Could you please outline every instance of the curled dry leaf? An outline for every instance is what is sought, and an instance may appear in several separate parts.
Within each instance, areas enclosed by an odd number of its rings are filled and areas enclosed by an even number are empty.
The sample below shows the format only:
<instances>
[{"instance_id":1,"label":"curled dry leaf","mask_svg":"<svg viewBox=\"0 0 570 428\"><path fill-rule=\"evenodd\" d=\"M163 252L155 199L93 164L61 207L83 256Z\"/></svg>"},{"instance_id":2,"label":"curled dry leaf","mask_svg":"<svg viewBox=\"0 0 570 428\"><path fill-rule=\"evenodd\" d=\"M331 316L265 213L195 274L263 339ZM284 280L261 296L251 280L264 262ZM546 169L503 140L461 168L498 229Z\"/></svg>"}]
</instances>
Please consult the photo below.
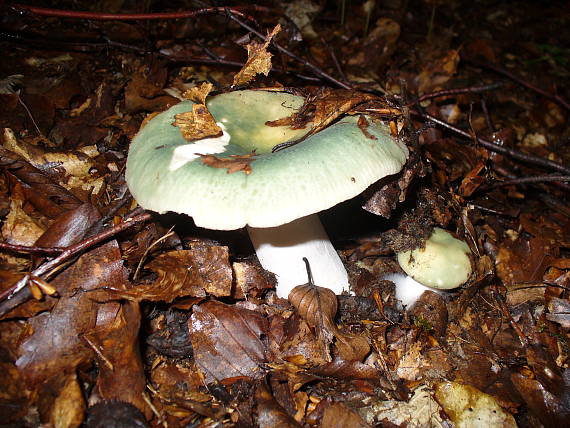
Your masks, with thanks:
<instances>
[{"instance_id":1,"label":"curled dry leaf","mask_svg":"<svg viewBox=\"0 0 570 428\"><path fill-rule=\"evenodd\" d=\"M205 105L205 101L207 97L213 88L213 84L209 82L204 82L200 85L185 91L182 95L183 98L190 100L198 104Z\"/></svg>"},{"instance_id":2,"label":"curled dry leaf","mask_svg":"<svg viewBox=\"0 0 570 428\"><path fill-rule=\"evenodd\" d=\"M337 298L332 290L310 284L304 284L296 287L291 291L288 297L289 302L294 306L298 313L311 327L316 328L320 327L330 329L334 324L333 320L338 308Z\"/></svg>"},{"instance_id":3,"label":"curled dry leaf","mask_svg":"<svg viewBox=\"0 0 570 428\"><path fill-rule=\"evenodd\" d=\"M248 53L248 58L246 63L238 73L234 77L232 86L239 86L247 84L252 81L257 74L263 74L267 76L271 68L271 61L272 53L267 52L267 48L273 37L281 30L281 26L278 23L267 37L264 43L253 41L246 46Z\"/></svg>"},{"instance_id":4,"label":"curled dry leaf","mask_svg":"<svg viewBox=\"0 0 570 428\"><path fill-rule=\"evenodd\" d=\"M334 317L338 308L337 298L333 291L309 283L295 287L289 294L288 298L299 314L310 326L325 333L323 338L325 347L334 335L336 339L336 346L341 357L347 361L358 361L363 359L368 353L370 349L366 338L341 331L334 322Z\"/></svg>"},{"instance_id":5,"label":"curled dry leaf","mask_svg":"<svg viewBox=\"0 0 570 428\"><path fill-rule=\"evenodd\" d=\"M192 141L208 138L220 137L223 133L222 129L217 124L214 118L204 104L192 104L192 111L181 113L175 115L175 121L173 125L178 127L184 139L191 142Z\"/></svg>"}]
</instances>

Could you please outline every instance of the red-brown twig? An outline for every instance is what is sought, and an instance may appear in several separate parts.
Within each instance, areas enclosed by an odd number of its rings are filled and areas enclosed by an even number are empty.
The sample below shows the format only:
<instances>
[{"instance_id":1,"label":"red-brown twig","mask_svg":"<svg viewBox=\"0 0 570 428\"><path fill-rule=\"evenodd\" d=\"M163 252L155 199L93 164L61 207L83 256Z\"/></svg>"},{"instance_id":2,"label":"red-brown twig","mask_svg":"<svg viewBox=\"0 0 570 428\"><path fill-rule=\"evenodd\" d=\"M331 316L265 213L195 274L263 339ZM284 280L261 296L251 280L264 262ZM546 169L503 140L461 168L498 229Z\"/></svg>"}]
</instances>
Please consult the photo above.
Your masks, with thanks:
<instances>
[{"instance_id":1,"label":"red-brown twig","mask_svg":"<svg viewBox=\"0 0 570 428\"><path fill-rule=\"evenodd\" d=\"M546 175L544 176L539 176L525 177L519 178L503 181L496 182L491 185L491 187L498 187L510 185L514 185L534 183L549 182L566 182L570 181L570 176L564 175Z\"/></svg>"},{"instance_id":2,"label":"red-brown twig","mask_svg":"<svg viewBox=\"0 0 570 428\"><path fill-rule=\"evenodd\" d=\"M277 49L288 56L299 62L311 70L315 74L341 88L346 89L353 89L351 86L338 80L325 72L318 67L294 54L294 53L276 43L272 39L271 44ZM267 42L267 37L235 16L231 10L227 8L227 13L228 17L258 37Z\"/></svg>"},{"instance_id":3,"label":"red-brown twig","mask_svg":"<svg viewBox=\"0 0 570 428\"><path fill-rule=\"evenodd\" d=\"M40 277L43 275L48 275L53 269L81 253L87 249L118 234L123 231L137 224L148 221L151 217L151 213L144 213L135 217L126 220L110 229L104 231L94 236L88 238L78 243L65 248L65 250L57 257L43 264L30 273L33 276ZM0 301L12 298L27 285L27 281L30 275L26 275L22 280L18 281L15 285L0 293Z\"/></svg>"},{"instance_id":4,"label":"red-brown twig","mask_svg":"<svg viewBox=\"0 0 570 428\"><path fill-rule=\"evenodd\" d=\"M559 95L553 94L530 83L513 74L507 70L494 64L475 60L471 58L463 57L464 60L473 65L479 67L488 69L496 73L500 74L529 89L545 97L569 110L570 110L570 104Z\"/></svg>"},{"instance_id":5,"label":"red-brown twig","mask_svg":"<svg viewBox=\"0 0 570 428\"><path fill-rule=\"evenodd\" d=\"M498 82L493 84L478 86L461 88L453 89L449 89L437 91L431 93L425 94L419 97L416 102L421 102L426 100L440 97L451 96L460 94L471 93L477 93L494 90L500 88L502 85L502 83Z\"/></svg>"},{"instance_id":6,"label":"red-brown twig","mask_svg":"<svg viewBox=\"0 0 570 428\"><path fill-rule=\"evenodd\" d=\"M479 137L475 137L478 143L490 151L502 154L526 163L531 164L545 168L558 171L566 175L570 175L570 168L556 162L554 162L544 158L523 153L519 151L506 147L502 146ZM473 135L429 114L413 111L414 114L452 131L469 139L474 139Z\"/></svg>"},{"instance_id":7,"label":"red-brown twig","mask_svg":"<svg viewBox=\"0 0 570 428\"><path fill-rule=\"evenodd\" d=\"M187 19L209 14L227 14L228 7L214 7L198 9L190 11L178 12L140 13L107 13L80 11L74 11L46 8L17 4L11 6L19 12L26 11L37 15L55 17L77 19L100 20L155 20L178 19ZM244 16L242 11L276 12L274 9L256 5L246 5L240 6L229 7L232 12L240 16Z\"/></svg>"},{"instance_id":8,"label":"red-brown twig","mask_svg":"<svg viewBox=\"0 0 570 428\"><path fill-rule=\"evenodd\" d=\"M2 242L0 244L0 250L4 250L21 253L35 254L54 255L59 254L66 249L62 247L45 247L29 246L13 244Z\"/></svg>"}]
</instances>

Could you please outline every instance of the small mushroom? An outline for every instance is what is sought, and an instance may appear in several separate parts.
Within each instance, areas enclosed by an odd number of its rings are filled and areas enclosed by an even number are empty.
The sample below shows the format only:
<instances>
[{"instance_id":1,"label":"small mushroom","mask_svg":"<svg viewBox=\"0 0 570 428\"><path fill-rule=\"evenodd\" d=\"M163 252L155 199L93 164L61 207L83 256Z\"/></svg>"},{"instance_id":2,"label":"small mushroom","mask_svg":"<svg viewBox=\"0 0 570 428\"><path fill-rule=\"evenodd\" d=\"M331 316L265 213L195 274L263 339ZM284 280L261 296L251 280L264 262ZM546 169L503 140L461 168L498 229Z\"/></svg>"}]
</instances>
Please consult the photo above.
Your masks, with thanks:
<instances>
[{"instance_id":1,"label":"small mushroom","mask_svg":"<svg viewBox=\"0 0 570 428\"><path fill-rule=\"evenodd\" d=\"M467 244L453 236L448 232L439 228L435 228L427 240L424 247L398 253L397 259L401 267L408 276L396 274L389 275L384 278L393 281L396 285L396 296L406 305L412 304L425 290L448 290L456 288L467 282L472 273L471 252Z\"/></svg>"},{"instance_id":2,"label":"small mushroom","mask_svg":"<svg viewBox=\"0 0 570 428\"><path fill-rule=\"evenodd\" d=\"M348 116L315 134L307 136L312 128L311 123L301 129L293 129L287 126L267 126L266 122L287 117L301 109L305 98L282 92L247 90L227 93L209 98L206 106L223 132L221 136L188 142L183 138L178 127L172 126L176 115L192 110L193 102L184 101L151 119L133 139L127 160L126 179L132 194L142 207L159 212L173 211L190 215L197 226L219 230L232 230L246 226L262 266L278 276L277 295L286 298L292 288L307 281L303 256L310 261L315 282L331 289L337 294L348 289L348 276L316 213L356 196L377 180L400 171L409 156L406 146L392 137L387 126L369 118L366 133L359 127L358 117ZM272 152L273 147L280 143L299 140L306 135L303 140L283 150Z\"/></svg>"}]
</instances>

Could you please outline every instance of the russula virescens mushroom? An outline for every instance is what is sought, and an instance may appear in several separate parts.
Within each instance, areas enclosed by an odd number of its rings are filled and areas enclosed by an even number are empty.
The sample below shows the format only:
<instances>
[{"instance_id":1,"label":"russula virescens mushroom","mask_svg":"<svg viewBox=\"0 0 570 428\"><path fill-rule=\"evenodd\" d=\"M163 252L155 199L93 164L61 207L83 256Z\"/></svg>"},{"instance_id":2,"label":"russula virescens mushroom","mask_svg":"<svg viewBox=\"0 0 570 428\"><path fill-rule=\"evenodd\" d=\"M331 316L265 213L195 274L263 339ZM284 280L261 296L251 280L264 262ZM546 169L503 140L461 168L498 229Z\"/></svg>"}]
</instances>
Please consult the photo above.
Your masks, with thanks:
<instances>
[{"instance_id":1,"label":"russula virescens mushroom","mask_svg":"<svg viewBox=\"0 0 570 428\"><path fill-rule=\"evenodd\" d=\"M368 117L365 133L358 124L358 117L348 116L290 147L273 153L272 148L280 143L297 140L310 133L311 123L303 129L292 129L286 126L267 126L266 122L284 118L299 110L305 98L283 92L247 90L222 94L207 99L207 108L223 131L223 135L189 142L183 138L178 127L173 126L175 115L192 110L193 102L184 101L151 119L133 139L127 160L126 179L132 194L142 207L159 212L171 211L190 215L198 227L219 230L232 230L246 226L262 266L277 275L277 295L286 298L291 289L307 281L303 256L310 261L315 282L339 294L348 288L347 273L320 222L316 213L356 196L377 180L400 171L409 156L406 146L391 136L387 126Z\"/></svg>"},{"instance_id":2,"label":"russula virescens mushroom","mask_svg":"<svg viewBox=\"0 0 570 428\"><path fill-rule=\"evenodd\" d=\"M448 290L456 288L467 282L472 273L471 252L468 245L441 228L435 228L423 247L398 253L397 259L400 266L408 276L393 274L384 278L393 281L396 285L396 295L405 305L410 305L426 290Z\"/></svg>"}]
</instances>

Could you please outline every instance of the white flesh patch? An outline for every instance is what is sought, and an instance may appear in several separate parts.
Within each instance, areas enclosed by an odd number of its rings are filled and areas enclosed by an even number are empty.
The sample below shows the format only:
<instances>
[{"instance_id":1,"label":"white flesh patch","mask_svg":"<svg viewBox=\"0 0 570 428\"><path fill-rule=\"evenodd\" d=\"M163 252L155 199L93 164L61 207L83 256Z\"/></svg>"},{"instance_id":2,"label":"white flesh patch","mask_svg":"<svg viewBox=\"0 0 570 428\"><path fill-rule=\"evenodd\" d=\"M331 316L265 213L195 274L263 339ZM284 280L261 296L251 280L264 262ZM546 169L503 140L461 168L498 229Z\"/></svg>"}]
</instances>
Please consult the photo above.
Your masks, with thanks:
<instances>
[{"instance_id":1,"label":"white flesh patch","mask_svg":"<svg viewBox=\"0 0 570 428\"><path fill-rule=\"evenodd\" d=\"M219 137L213 138L207 138L188 144L176 147L173 152L169 167L169 171L174 171L184 166L186 163L191 162L200 157L200 155L217 154L224 152L231 138L230 134L226 130L222 122L216 122L218 126L222 129L223 134Z\"/></svg>"}]
</instances>

